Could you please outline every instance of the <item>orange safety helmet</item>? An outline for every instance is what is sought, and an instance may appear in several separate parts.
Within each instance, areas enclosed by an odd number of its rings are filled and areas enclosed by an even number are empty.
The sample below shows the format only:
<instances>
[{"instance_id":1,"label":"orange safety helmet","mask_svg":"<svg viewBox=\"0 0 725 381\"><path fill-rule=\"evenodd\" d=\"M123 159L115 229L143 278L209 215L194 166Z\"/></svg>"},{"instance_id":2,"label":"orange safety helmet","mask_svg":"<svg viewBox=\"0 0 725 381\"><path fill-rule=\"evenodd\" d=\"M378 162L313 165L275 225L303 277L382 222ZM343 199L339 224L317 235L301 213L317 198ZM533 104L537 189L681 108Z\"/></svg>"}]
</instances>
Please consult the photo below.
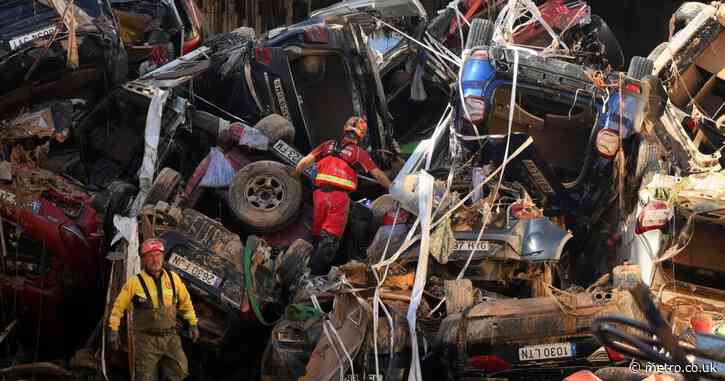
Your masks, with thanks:
<instances>
[{"instance_id":1,"label":"orange safety helmet","mask_svg":"<svg viewBox=\"0 0 725 381\"><path fill-rule=\"evenodd\" d=\"M366 121L362 118L353 116L346 121L344 127L344 133L351 132L355 133L359 140L361 140L366 136L368 127Z\"/></svg>"},{"instance_id":2,"label":"orange safety helmet","mask_svg":"<svg viewBox=\"0 0 725 381\"><path fill-rule=\"evenodd\" d=\"M143 242L141 250L141 255L144 255L148 253L157 251L164 252L165 250L164 245L162 241L158 239L152 238L153 239L148 239Z\"/></svg>"}]
</instances>

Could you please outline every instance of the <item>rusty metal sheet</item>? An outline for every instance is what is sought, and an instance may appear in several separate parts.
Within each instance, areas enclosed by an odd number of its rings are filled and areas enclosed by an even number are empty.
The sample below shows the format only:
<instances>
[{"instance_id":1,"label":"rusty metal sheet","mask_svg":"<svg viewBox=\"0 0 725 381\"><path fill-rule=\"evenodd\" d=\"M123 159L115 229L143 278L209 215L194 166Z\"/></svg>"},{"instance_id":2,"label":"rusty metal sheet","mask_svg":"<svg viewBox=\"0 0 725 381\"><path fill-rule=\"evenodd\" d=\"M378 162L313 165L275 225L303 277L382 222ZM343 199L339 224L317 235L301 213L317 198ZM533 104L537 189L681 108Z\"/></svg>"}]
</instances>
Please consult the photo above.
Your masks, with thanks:
<instances>
[{"instance_id":1,"label":"rusty metal sheet","mask_svg":"<svg viewBox=\"0 0 725 381\"><path fill-rule=\"evenodd\" d=\"M549 337L553 340L585 334L596 317L606 314L623 314L631 317L636 309L631 296L625 292L617 290L606 292L582 293L567 296L562 294L555 301L554 297L545 297L522 299L509 299L480 304L471 308L466 316L468 326L466 340L489 342L519 342L524 343L531 340ZM461 314L453 314L444 320L439 331L439 339L443 342L456 343L456 330L452 328L461 320Z\"/></svg>"},{"instance_id":2,"label":"rusty metal sheet","mask_svg":"<svg viewBox=\"0 0 725 381\"><path fill-rule=\"evenodd\" d=\"M352 294L339 294L335 299L335 307L327 324L336 331L350 356L354 358L363 344L369 323L370 314L365 305L361 304ZM329 329L333 343L329 340L327 335L323 334L313 352L306 368L306 375L300 380L309 381L329 381L340 377L339 373L341 369L345 374L349 369L350 364L334 332ZM341 356L339 361L335 351Z\"/></svg>"}]
</instances>

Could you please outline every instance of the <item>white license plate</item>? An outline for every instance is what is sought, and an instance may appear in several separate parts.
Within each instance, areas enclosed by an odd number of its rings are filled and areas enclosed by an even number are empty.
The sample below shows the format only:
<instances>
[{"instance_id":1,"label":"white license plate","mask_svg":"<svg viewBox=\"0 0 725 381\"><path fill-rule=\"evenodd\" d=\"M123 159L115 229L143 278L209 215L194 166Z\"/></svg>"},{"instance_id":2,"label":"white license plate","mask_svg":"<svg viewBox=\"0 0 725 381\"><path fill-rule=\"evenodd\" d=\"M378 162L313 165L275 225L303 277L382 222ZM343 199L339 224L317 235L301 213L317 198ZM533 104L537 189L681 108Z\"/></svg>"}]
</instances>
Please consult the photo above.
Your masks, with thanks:
<instances>
[{"instance_id":1,"label":"white license plate","mask_svg":"<svg viewBox=\"0 0 725 381\"><path fill-rule=\"evenodd\" d=\"M182 257L175 254L172 254L169 260L170 264L190 275L200 280L211 287L218 287L221 282L221 278L220 278L209 271Z\"/></svg>"},{"instance_id":2,"label":"white license plate","mask_svg":"<svg viewBox=\"0 0 725 381\"><path fill-rule=\"evenodd\" d=\"M479 241L477 244L475 240L457 240L454 251L473 251L474 249L477 251L489 251L489 241Z\"/></svg>"},{"instance_id":3,"label":"white license plate","mask_svg":"<svg viewBox=\"0 0 725 381\"><path fill-rule=\"evenodd\" d=\"M297 164L301 160L303 156L292 147L282 140L278 140L274 145L273 148L280 156L291 164Z\"/></svg>"},{"instance_id":4,"label":"white license plate","mask_svg":"<svg viewBox=\"0 0 725 381\"><path fill-rule=\"evenodd\" d=\"M572 357L572 344L568 342L564 343L560 343L537 345L521 347L519 349L519 357L520 361L542 360L546 359L567 358Z\"/></svg>"},{"instance_id":5,"label":"white license plate","mask_svg":"<svg viewBox=\"0 0 725 381\"><path fill-rule=\"evenodd\" d=\"M296 166L303 157L304 156L294 148L282 140L278 140L273 146L272 149L286 162L291 165ZM305 174L312 178L312 167L308 167L305 171Z\"/></svg>"},{"instance_id":6,"label":"white license plate","mask_svg":"<svg viewBox=\"0 0 725 381\"><path fill-rule=\"evenodd\" d=\"M21 46L26 43L45 36L51 35L55 30L57 26L51 26L46 28L39 30L23 35L14 38L9 41L10 49L15 50Z\"/></svg>"}]
</instances>

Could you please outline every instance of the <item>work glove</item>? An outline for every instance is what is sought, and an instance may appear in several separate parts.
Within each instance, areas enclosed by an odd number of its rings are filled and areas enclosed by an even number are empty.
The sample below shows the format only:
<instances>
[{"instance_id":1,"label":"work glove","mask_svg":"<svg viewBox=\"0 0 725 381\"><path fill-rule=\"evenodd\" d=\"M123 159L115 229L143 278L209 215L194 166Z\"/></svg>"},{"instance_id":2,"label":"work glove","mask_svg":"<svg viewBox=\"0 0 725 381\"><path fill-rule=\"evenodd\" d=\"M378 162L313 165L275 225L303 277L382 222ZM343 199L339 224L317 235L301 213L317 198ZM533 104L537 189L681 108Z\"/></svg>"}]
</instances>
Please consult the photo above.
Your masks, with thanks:
<instances>
[{"instance_id":1,"label":"work glove","mask_svg":"<svg viewBox=\"0 0 725 381\"><path fill-rule=\"evenodd\" d=\"M192 342L196 342L198 339L200 335L198 328L196 325L193 325L189 327L189 337L191 338Z\"/></svg>"},{"instance_id":2,"label":"work glove","mask_svg":"<svg viewBox=\"0 0 725 381\"><path fill-rule=\"evenodd\" d=\"M107 338L108 343L111 349L116 351L120 350L121 346L120 337L119 333L116 331L109 331Z\"/></svg>"}]
</instances>

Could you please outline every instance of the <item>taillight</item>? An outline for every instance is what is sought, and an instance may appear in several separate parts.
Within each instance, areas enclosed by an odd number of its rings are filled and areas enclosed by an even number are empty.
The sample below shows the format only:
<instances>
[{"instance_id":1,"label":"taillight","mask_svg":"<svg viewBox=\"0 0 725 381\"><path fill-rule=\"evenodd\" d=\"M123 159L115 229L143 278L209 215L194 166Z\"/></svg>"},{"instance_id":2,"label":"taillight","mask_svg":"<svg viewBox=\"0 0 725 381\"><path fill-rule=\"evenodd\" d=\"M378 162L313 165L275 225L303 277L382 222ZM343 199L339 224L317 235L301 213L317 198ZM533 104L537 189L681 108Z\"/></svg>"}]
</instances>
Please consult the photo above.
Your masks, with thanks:
<instances>
[{"instance_id":1,"label":"taillight","mask_svg":"<svg viewBox=\"0 0 725 381\"><path fill-rule=\"evenodd\" d=\"M697 123L696 122L693 118L687 117L684 121L683 123L689 132L696 133L698 129Z\"/></svg>"},{"instance_id":2,"label":"taillight","mask_svg":"<svg viewBox=\"0 0 725 381\"><path fill-rule=\"evenodd\" d=\"M494 373L507 370L511 368L511 365L503 359L497 356L493 355L482 355L473 357L468 361L468 366L473 368L480 369L488 373Z\"/></svg>"},{"instance_id":3,"label":"taillight","mask_svg":"<svg viewBox=\"0 0 725 381\"><path fill-rule=\"evenodd\" d=\"M396 219L396 212L388 212L384 215L383 220L383 225L389 225L398 224L406 224L409 219L409 213L401 209L398 214Z\"/></svg>"},{"instance_id":4,"label":"taillight","mask_svg":"<svg viewBox=\"0 0 725 381\"><path fill-rule=\"evenodd\" d=\"M256 48L255 49L255 56L258 62L259 62L267 66L271 64L271 53L269 48L258 47Z\"/></svg>"},{"instance_id":5,"label":"taillight","mask_svg":"<svg viewBox=\"0 0 725 381\"><path fill-rule=\"evenodd\" d=\"M611 361L617 363L625 360L625 357L620 353L607 347L604 347L610 360Z\"/></svg>"},{"instance_id":6,"label":"taillight","mask_svg":"<svg viewBox=\"0 0 725 381\"><path fill-rule=\"evenodd\" d=\"M602 129L598 134L596 140L596 148L599 154L607 158L611 158L614 157L620 147L619 134L617 130L611 129Z\"/></svg>"},{"instance_id":7,"label":"taillight","mask_svg":"<svg viewBox=\"0 0 725 381\"><path fill-rule=\"evenodd\" d=\"M624 90L629 91L627 92L639 94L641 93L641 90L639 86L635 84L631 83L624 86Z\"/></svg>"},{"instance_id":8,"label":"taillight","mask_svg":"<svg viewBox=\"0 0 725 381\"><path fill-rule=\"evenodd\" d=\"M469 122L473 124L477 125L483 121L485 113L485 102L483 98L476 96L468 96L464 98L464 110L462 110L462 116Z\"/></svg>"},{"instance_id":9,"label":"taillight","mask_svg":"<svg viewBox=\"0 0 725 381\"><path fill-rule=\"evenodd\" d=\"M662 228L666 226L668 221L672 215L672 211L670 206L666 201L655 200L647 203L640 213L637 219L637 225L635 231L636 234L641 234L648 231Z\"/></svg>"},{"instance_id":10,"label":"taillight","mask_svg":"<svg viewBox=\"0 0 725 381\"><path fill-rule=\"evenodd\" d=\"M311 43L329 43L329 35L328 31L324 26L316 25L317 26L312 26L304 29L303 38L304 42Z\"/></svg>"},{"instance_id":11,"label":"taillight","mask_svg":"<svg viewBox=\"0 0 725 381\"><path fill-rule=\"evenodd\" d=\"M511 213L516 219L521 220L530 220L539 218L543 216L541 212L535 205L522 202L515 202L511 207Z\"/></svg>"},{"instance_id":12,"label":"taillight","mask_svg":"<svg viewBox=\"0 0 725 381\"><path fill-rule=\"evenodd\" d=\"M572 374L566 377L563 381L602 381L602 380L589 370L583 370Z\"/></svg>"},{"instance_id":13,"label":"taillight","mask_svg":"<svg viewBox=\"0 0 725 381\"><path fill-rule=\"evenodd\" d=\"M698 312L691 318L690 322L693 329L696 333L709 334L713 334L713 321L710 315L706 314L702 312Z\"/></svg>"}]
</instances>

